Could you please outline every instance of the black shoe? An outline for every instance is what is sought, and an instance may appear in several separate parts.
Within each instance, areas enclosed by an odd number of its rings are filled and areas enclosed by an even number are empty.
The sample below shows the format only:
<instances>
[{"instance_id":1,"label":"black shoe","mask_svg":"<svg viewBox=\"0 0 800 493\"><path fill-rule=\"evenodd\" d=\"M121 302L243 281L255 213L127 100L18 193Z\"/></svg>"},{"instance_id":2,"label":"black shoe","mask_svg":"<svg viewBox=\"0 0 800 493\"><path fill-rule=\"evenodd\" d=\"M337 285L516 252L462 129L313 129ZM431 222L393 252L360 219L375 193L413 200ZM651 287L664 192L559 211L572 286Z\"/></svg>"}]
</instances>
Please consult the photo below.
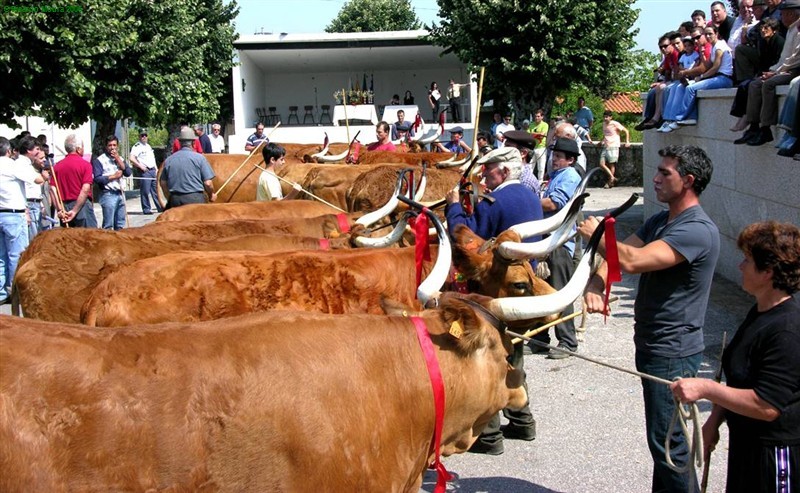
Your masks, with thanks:
<instances>
[{"instance_id":1,"label":"black shoe","mask_svg":"<svg viewBox=\"0 0 800 493\"><path fill-rule=\"evenodd\" d=\"M509 439L515 439L527 441L533 441L536 437L536 428L535 423L525 427L518 426L511 424L504 426L506 427L501 428L504 438Z\"/></svg>"},{"instance_id":2,"label":"black shoe","mask_svg":"<svg viewBox=\"0 0 800 493\"><path fill-rule=\"evenodd\" d=\"M773 141L773 136L771 130L767 127L763 127L756 135L747 141L747 145L752 146L760 146L766 143Z\"/></svg>"},{"instance_id":3,"label":"black shoe","mask_svg":"<svg viewBox=\"0 0 800 493\"><path fill-rule=\"evenodd\" d=\"M643 125L643 129L646 130L652 129L654 128L658 128L662 126L664 122L665 121L661 119L657 121L652 121L647 122Z\"/></svg>"},{"instance_id":4,"label":"black shoe","mask_svg":"<svg viewBox=\"0 0 800 493\"><path fill-rule=\"evenodd\" d=\"M549 350L548 348L544 347L538 345L533 343L529 343L529 344L525 346L530 350L530 354L543 354L548 352Z\"/></svg>"},{"instance_id":5,"label":"black shoe","mask_svg":"<svg viewBox=\"0 0 800 493\"><path fill-rule=\"evenodd\" d=\"M143 215L151 215L154 213L151 211L143 211Z\"/></svg>"},{"instance_id":6,"label":"black shoe","mask_svg":"<svg viewBox=\"0 0 800 493\"><path fill-rule=\"evenodd\" d=\"M734 140L733 144L739 145L748 143L749 140L758 135L758 131L748 130L738 139Z\"/></svg>"},{"instance_id":7,"label":"black shoe","mask_svg":"<svg viewBox=\"0 0 800 493\"><path fill-rule=\"evenodd\" d=\"M641 131L645 129L645 126L647 122L646 120L643 120L633 127L635 128L634 129L638 131Z\"/></svg>"},{"instance_id":8,"label":"black shoe","mask_svg":"<svg viewBox=\"0 0 800 493\"><path fill-rule=\"evenodd\" d=\"M500 455L504 453L504 445L502 439L494 443L488 443L476 440L473 444L468 450L468 452L480 454L491 455L495 456Z\"/></svg>"},{"instance_id":9,"label":"black shoe","mask_svg":"<svg viewBox=\"0 0 800 493\"><path fill-rule=\"evenodd\" d=\"M555 359L553 360L569 358L572 355L568 353L576 352L576 349L570 348L564 345L560 344L556 347L562 351L550 350L548 354L547 359Z\"/></svg>"},{"instance_id":10,"label":"black shoe","mask_svg":"<svg viewBox=\"0 0 800 493\"><path fill-rule=\"evenodd\" d=\"M10 303L11 300L10 297L8 297L1 300L0 301L0 305L4 305Z\"/></svg>"}]
</instances>

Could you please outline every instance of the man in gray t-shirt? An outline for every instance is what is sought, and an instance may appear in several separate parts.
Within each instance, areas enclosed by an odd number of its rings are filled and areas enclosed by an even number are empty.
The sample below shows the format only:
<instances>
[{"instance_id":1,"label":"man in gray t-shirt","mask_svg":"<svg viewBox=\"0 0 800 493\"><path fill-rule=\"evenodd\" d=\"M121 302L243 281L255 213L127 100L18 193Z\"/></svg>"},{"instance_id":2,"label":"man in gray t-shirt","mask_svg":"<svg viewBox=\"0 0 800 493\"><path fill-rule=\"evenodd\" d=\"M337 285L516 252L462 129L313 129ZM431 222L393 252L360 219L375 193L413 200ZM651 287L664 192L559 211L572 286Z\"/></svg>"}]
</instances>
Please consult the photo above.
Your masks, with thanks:
<instances>
[{"instance_id":1,"label":"man in gray t-shirt","mask_svg":"<svg viewBox=\"0 0 800 493\"><path fill-rule=\"evenodd\" d=\"M714 271L719 253L719 231L700 206L699 197L711 178L713 167L703 150L693 146L669 146L658 151L662 159L653 181L657 199L668 205L668 209L649 218L639 230L624 241L617 243L621 270L627 273L641 274L635 304L634 340L636 348L636 367L641 372L668 380L678 377L695 377L702 360L703 342L702 328ZM667 385L642 379L648 445L654 461L652 491L685 492L691 489L689 474L676 472L666 464L664 445L674 407L671 391ZM608 267L604 262L588 285L584 301L589 312L604 312L603 294ZM671 437L672 460L678 466L686 465L690 459L683 434L677 429ZM592 217L580 224L579 233L587 239L597 227L598 219ZM601 241L600 252L605 255L605 245Z\"/></svg>"},{"instance_id":2,"label":"man in gray t-shirt","mask_svg":"<svg viewBox=\"0 0 800 493\"><path fill-rule=\"evenodd\" d=\"M187 127L181 130L180 138L181 148L166 159L160 180L162 190L168 201L167 207L175 207L188 204L205 203L207 193L209 202L214 202L216 198L212 181L215 175L207 159L203 155L193 151L192 146L195 136L191 129Z\"/></svg>"}]
</instances>

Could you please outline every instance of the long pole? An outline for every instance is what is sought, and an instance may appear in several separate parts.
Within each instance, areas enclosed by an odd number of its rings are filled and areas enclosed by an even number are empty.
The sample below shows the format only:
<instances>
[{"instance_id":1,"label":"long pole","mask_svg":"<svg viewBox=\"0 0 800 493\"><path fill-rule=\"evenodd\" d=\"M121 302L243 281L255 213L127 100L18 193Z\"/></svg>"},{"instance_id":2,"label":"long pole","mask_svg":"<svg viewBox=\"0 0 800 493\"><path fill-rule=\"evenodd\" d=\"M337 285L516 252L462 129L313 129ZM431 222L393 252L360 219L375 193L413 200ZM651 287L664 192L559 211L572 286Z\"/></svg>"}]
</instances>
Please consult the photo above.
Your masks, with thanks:
<instances>
[{"instance_id":1,"label":"long pole","mask_svg":"<svg viewBox=\"0 0 800 493\"><path fill-rule=\"evenodd\" d=\"M251 152L248 156L242 163L228 178L223 184L216 192L218 194L222 191L233 178L244 166L250 159L261 147L264 143L265 140L262 140ZM281 124L280 120L272 129L267 136L267 139Z\"/></svg>"},{"instance_id":2,"label":"long pole","mask_svg":"<svg viewBox=\"0 0 800 493\"><path fill-rule=\"evenodd\" d=\"M482 94L485 71L485 67L481 67L480 72L476 107L474 120L473 139L472 145L473 153L477 155L478 151L476 148L477 144L477 135L479 127L480 115L480 111L482 103Z\"/></svg>"},{"instance_id":3,"label":"long pole","mask_svg":"<svg viewBox=\"0 0 800 493\"><path fill-rule=\"evenodd\" d=\"M343 88L342 93L343 91L343 107L345 119L346 130L347 138L347 142L350 142L350 138L349 121L347 115L347 95Z\"/></svg>"},{"instance_id":4,"label":"long pole","mask_svg":"<svg viewBox=\"0 0 800 493\"><path fill-rule=\"evenodd\" d=\"M57 203L57 209L65 214L67 212L64 206L63 199L61 196L61 192L56 175L55 168L55 164L50 169L56 189L56 193L55 195ZM70 228L68 222L62 221L66 228Z\"/></svg>"}]
</instances>

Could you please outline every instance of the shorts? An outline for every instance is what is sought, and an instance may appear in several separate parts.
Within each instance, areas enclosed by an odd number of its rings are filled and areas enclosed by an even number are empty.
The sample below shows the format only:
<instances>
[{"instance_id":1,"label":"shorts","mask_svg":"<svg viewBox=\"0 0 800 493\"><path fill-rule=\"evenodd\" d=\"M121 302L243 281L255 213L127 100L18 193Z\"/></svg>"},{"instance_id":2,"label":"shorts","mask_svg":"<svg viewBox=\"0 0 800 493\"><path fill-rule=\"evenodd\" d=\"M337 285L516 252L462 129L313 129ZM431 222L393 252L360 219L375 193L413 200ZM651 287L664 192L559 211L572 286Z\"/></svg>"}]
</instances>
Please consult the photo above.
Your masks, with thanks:
<instances>
[{"instance_id":1,"label":"shorts","mask_svg":"<svg viewBox=\"0 0 800 493\"><path fill-rule=\"evenodd\" d=\"M619 147L611 148L604 147L600 155L600 159L606 163L617 163L619 158Z\"/></svg>"}]
</instances>

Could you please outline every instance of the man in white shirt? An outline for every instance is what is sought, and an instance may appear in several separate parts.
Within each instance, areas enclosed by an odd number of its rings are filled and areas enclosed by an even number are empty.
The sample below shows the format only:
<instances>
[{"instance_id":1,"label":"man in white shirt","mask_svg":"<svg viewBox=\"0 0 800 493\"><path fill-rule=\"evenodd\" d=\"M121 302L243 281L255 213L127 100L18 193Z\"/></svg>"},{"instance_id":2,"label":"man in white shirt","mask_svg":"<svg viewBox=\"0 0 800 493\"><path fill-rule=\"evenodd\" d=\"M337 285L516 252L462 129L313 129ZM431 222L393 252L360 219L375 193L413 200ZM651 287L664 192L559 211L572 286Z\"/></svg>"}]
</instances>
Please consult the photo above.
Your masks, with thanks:
<instances>
[{"instance_id":1,"label":"man in white shirt","mask_svg":"<svg viewBox=\"0 0 800 493\"><path fill-rule=\"evenodd\" d=\"M131 163L142 172L142 181L140 189L140 198L143 214L148 215L154 214L151 207L151 199L156 208L159 213L163 211L157 195L157 180L156 182L157 168L156 159L153 150L148 141L148 135L146 131L141 130L139 135L140 139L131 149L129 158Z\"/></svg>"},{"instance_id":2,"label":"man in white shirt","mask_svg":"<svg viewBox=\"0 0 800 493\"><path fill-rule=\"evenodd\" d=\"M506 114L503 118L503 122L497 125L495 131L495 147L500 148L504 147L505 143L505 137L502 135L507 131L511 131L516 130L514 126L511 122L511 116Z\"/></svg>"},{"instance_id":3,"label":"man in white shirt","mask_svg":"<svg viewBox=\"0 0 800 493\"><path fill-rule=\"evenodd\" d=\"M28 212L27 226L28 230L28 242L32 241L41 229L42 205L42 188L41 184L25 182L25 193ZM19 142L18 147L19 155L17 162L32 169L38 175L43 168L44 160L44 155L41 149L39 142L32 137L25 137Z\"/></svg>"},{"instance_id":4,"label":"man in white shirt","mask_svg":"<svg viewBox=\"0 0 800 493\"><path fill-rule=\"evenodd\" d=\"M45 170L40 174L35 171L33 167L23 162L15 161L10 158L11 146L9 140L0 136L0 304L7 303L11 294L11 285L20 256L29 243L28 236L25 187L28 183L40 185L49 179L49 172Z\"/></svg>"},{"instance_id":5,"label":"man in white shirt","mask_svg":"<svg viewBox=\"0 0 800 493\"><path fill-rule=\"evenodd\" d=\"M299 185L295 184L294 189L285 197L283 196L280 182L276 175L277 170L285 165L285 149L280 145L273 143L269 143L262 149L262 154L265 165L265 169L261 174L258 181L257 190L256 201L267 201L288 199L292 199L296 197L301 189Z\"/></svg>"},{"instance_id":6,"label":"man in white shirt","mask_svg":"<svg viewBox=\"0 0 800 493\"><path fill-rule=\"evenodd\" d=\"M224 153L225 147L225 142L224 137L220 136L221 126L215 122L212 126L212 133L209 137L210 141L211 141L212 153Z\"/></svg>"}]
</instances>

